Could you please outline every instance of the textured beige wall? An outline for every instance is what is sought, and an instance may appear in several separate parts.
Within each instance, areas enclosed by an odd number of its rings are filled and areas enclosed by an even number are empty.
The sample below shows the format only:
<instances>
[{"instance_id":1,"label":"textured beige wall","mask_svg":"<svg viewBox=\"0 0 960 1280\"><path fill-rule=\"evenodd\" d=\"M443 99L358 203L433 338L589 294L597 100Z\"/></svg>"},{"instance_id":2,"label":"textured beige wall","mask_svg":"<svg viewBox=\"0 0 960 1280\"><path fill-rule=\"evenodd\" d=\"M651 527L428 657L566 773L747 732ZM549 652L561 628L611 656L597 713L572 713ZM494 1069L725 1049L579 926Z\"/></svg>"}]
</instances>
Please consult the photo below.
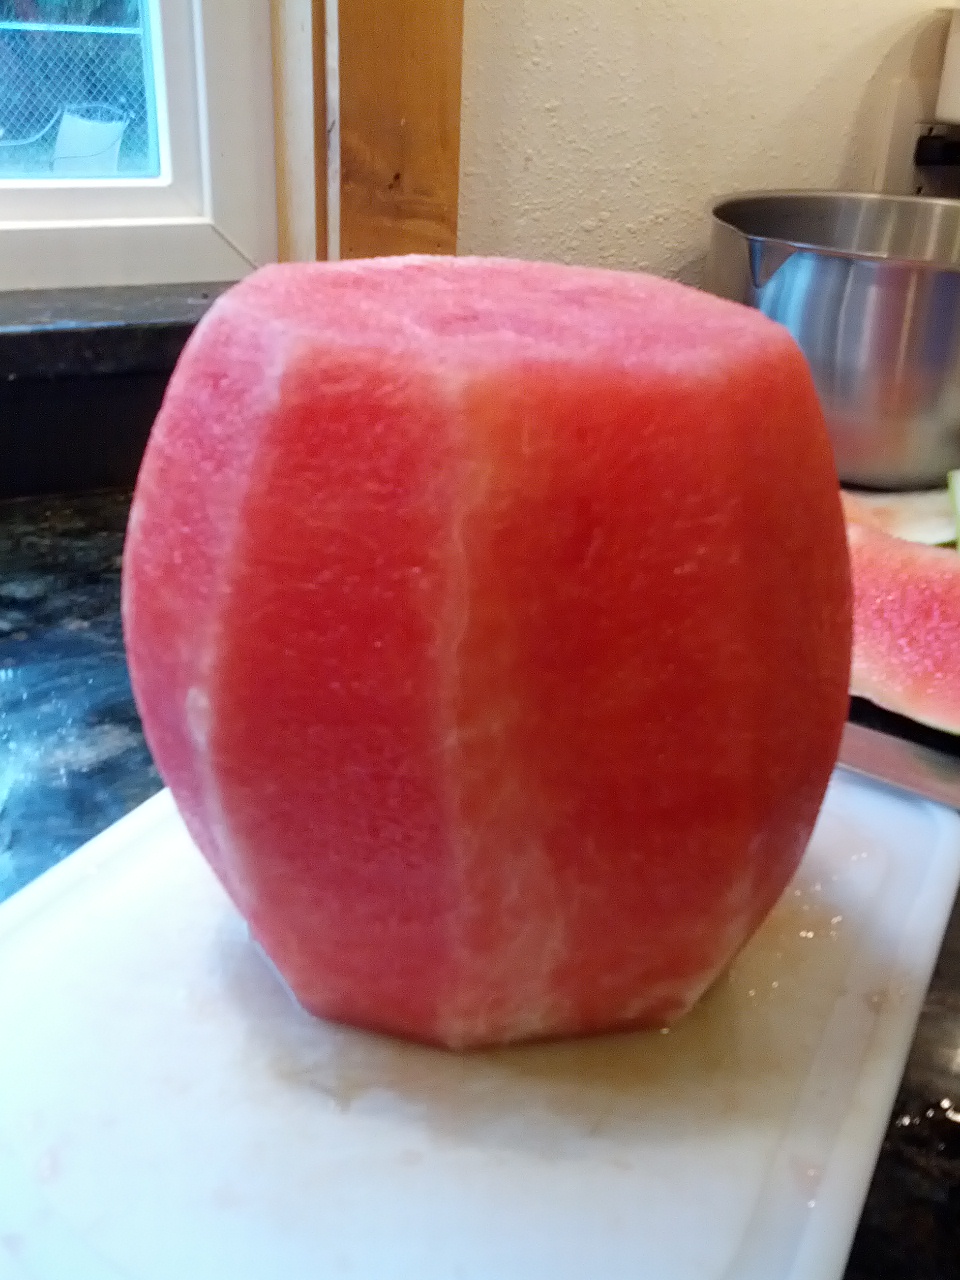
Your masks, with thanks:
<instances>
[{"instance_id":1,"label":"textured beige wall","mask_svg":"<svg viewBox=\"0 0 960 1280\"><path fill-rule=\"evenodd\" d=\"M694 281L699 280L708 233L708 208L717 195L736 190L776 186L869 188L876 180L878 145L898 78L930 74L930 61L942 56L943 16L920 0L572 0L465 0L459 251L644 268Z\"/></svg>"}]
</instances>

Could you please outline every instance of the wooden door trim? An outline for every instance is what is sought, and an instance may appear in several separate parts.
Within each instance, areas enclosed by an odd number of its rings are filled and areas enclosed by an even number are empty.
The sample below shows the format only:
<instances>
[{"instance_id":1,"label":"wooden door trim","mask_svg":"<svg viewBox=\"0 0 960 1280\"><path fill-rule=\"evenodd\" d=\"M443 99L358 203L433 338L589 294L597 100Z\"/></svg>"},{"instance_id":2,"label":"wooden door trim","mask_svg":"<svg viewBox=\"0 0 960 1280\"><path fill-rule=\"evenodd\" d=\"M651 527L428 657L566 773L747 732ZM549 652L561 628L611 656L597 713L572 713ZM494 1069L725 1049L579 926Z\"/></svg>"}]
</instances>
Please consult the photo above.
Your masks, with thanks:
<instances>
[{"instance_id":1,"label":"wooden door trim","mask_svg":"<svg viewBox=\"0 0 960 1280\"><path fill-rule=\"evenodd\" d=\"M416 252L452 253L456 251L459 170L463 0L339 0L339 113L341 148L340 213L340 253L345 258Z\"/></svg>"}]
</instances>

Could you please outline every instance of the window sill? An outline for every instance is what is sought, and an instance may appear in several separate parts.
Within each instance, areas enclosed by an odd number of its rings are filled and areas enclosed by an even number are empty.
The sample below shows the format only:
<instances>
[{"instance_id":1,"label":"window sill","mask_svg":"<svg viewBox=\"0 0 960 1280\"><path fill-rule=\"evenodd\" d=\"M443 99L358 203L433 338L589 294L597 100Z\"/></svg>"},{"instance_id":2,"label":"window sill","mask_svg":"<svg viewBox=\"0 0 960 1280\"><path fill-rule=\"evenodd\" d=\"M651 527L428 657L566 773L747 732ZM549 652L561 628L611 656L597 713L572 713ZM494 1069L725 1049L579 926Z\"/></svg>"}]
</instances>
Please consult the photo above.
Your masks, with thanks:
<instances>
[{"instance_id":1,"label":"window sill","mask_svg":"<svg viewBox=\"0 0 960 1280\"><path fill-rule=\"evenodd\" d=\"M73 375L170 372L190 332L214 299L229 286L223 283L0 292L0 377L55 377Z\"/></svg>"},{"instance_id":2,"label":"window sill","mask_svg":"<svg viewBox=\"0 0 960 1280\"><path fill-rule=\"evenodd\" d=\"M146 440L169 376L190 333L215 298L229 285L204 284L0 292L0 458L0 498L62 493L75 494L98 489L127 487L133 483Z\"/></svg>"}]
</instances>

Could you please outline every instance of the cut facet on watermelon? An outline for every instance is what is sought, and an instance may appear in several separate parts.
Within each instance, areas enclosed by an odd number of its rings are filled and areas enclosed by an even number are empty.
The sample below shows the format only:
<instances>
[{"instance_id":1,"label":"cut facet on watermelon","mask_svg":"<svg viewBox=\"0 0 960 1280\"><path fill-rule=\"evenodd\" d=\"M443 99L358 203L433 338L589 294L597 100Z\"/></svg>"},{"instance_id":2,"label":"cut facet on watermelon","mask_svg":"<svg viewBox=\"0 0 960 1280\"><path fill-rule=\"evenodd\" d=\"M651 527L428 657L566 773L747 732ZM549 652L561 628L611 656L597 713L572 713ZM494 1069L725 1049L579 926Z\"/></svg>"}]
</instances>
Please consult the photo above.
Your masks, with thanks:
<instances>
[{"instance_id":1,"label":"cut facet on watermelon","mask_svg":"<svg viewBox=\"0 0 960 1280\"><path fill-rule=\"evenodd\" d=\"M304 1006L321 1015L453 1047L662 1024L688 1010L755 929L797 868L840 745L849 678L850 586L843 523L829 443L807 366L787 332L752 310L642 275L493 260L415 258L264 269L220 298L194 333L171 380L139 474L125 553L122 605L132 680L149 743L195 840Z\"/></svg>"},{"instance_id":2,"label":"cut facet on watermelon","mask_svg":"<svg viewBox=\"0 0 960 1280\"><path fill-rule=\"evenodd\" d=\"M917 545L887 534L861 500L845 494L844 501L854 589L854 634L851 693L924 724L953 733L960 733L960 557L955 550Z\"/></svg>"}]
</instances>

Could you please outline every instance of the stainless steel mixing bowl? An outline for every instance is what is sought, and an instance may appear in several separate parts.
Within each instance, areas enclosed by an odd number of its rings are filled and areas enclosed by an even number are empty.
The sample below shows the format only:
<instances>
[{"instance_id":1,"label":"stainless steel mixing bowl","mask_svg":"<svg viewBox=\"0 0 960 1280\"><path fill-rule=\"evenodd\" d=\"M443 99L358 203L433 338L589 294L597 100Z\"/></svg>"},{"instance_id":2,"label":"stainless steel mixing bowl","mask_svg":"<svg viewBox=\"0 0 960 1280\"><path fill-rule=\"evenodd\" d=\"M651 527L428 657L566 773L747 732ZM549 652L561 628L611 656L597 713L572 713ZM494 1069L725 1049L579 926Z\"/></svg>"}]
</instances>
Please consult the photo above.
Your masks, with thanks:
<instances>
[{"instance_id":1,"label":"stainless steel mixing bowl","mask_svg":"<svg viewBox=\"0 0 960 1280\"><path fill-rule=\"evenodd\" d=\"M809 360L829 429L838 470L843 482L886 488L943 486L947 470L960 467L960 201L831 192L767 192L726 198L713 209L709 285L716 293L756 307L788 328Z\"/></svg>"}]
</instances>

